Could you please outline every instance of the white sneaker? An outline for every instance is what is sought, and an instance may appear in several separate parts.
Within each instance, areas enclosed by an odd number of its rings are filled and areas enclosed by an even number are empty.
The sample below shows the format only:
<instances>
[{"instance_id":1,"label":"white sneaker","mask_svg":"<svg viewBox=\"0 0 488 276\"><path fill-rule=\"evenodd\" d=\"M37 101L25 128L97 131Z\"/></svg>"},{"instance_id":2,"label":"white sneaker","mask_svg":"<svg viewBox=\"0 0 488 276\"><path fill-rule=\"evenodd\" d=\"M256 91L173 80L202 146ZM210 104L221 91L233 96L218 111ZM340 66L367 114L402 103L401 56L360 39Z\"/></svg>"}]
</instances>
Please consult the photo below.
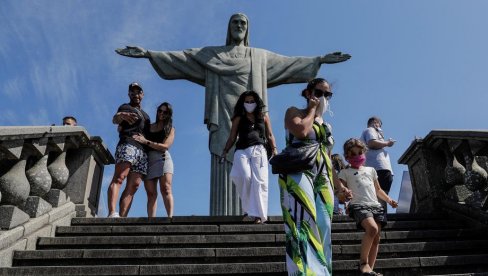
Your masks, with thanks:
<instances>
[{"instance_id":1,"label":"white sneaker","mask_svg":"<svg viewBox=\"0 0 488 276\"><path fill-rule=\"evenodd\" d=\"M118 212L114 212L112 213L107 217L110 218L119 218L120 216Z\"/></svg>"}]
</instances>

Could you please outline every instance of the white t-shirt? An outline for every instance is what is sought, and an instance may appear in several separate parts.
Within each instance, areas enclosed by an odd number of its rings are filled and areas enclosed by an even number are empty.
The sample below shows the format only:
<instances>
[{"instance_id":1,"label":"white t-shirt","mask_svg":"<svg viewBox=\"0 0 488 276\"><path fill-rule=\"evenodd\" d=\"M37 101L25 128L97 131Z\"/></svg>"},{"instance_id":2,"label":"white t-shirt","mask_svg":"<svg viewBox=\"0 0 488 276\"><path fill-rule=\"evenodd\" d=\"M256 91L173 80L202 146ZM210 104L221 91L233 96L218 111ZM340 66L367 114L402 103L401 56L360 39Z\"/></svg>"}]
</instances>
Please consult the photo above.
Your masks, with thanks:
<instances>
[{"instance_id":1,"label":"white t-shirt","mask_svg":"<svg viewBox=\"0 0 488 276\"><path fill-rule=\"evenodd\" d=\"M377 149L372 149L370 147L366 153L366 165L374 168L377 170L389 170L393 174L389 155L385 148ZM365 130L364 130L361 136L361 140L367 145L370 140L385 141L382 132L379 131L372 127L369 127Z\"/></svg>"},{"instance_id":2,"label":"white t-shirt","mask_svg":"<svg viewBox=\"0 0 488 276\"><path fill-rule=\"evenodd\" d=\"M374 181L378 178L375 168L362 166L359 169L351 168L344 169L340 171L338 177L343 180L347 183L347 187L352 191L353 195L350 204L359 204L363 205L380 207L381 205L378 201L374 185Z\"/></svg>"}]
</instances>

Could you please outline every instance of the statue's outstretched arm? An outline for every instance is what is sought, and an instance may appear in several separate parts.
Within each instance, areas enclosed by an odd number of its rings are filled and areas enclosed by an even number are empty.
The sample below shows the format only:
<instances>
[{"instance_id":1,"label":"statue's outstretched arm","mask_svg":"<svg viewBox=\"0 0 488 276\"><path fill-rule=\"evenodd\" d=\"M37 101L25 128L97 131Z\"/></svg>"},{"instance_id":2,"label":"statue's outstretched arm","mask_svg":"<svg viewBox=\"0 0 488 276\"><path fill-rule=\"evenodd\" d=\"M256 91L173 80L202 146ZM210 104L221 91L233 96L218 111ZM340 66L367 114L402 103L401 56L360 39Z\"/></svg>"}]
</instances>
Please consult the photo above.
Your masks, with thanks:
<instances>
[{"instance_id":1,"label":"statue's outstretched arm","mask_svg":"<svg viewBox=\"0 0 488 276\"><path fill-rule=\"evenodd\" d=\"M115 50L116 52L117 53L124 56L136 58L148 58L149 56L149 52L141 47L135 46L127 46L124 48L119 48Z\"/></svg>"},{"instance_id":2,"label":"statue's outstretched arm","mask_svg":"<svg viewBox=\"0 0 488 276\"><path fill-rule=\"evenodd\" d=\"M329 64L339 63L347 60L351 58L351 55L347 54L344 54L340 52L336 52L328 54L327 54L321 57L320 59L320 63L324 63Z\"/></svg>"}]
</instances>

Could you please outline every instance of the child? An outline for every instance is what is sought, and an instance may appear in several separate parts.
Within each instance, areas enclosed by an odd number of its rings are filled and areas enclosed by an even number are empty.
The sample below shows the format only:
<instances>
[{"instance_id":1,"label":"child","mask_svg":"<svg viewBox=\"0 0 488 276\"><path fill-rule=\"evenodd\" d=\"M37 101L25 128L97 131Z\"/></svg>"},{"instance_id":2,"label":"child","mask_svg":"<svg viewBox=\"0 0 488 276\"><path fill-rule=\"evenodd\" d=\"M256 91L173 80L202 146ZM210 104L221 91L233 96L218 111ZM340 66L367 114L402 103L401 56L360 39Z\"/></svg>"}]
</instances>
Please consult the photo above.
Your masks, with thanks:
<instances>
[{"instance_id":1,"label":"child","mask_svg":"<svg viewBox=\"0 0 488 276\"><path fill-rule=\"evenodd\" d=\"M358 139L352 138L345 142L344 147L344 155L346 160L350 163L351 167L341 170L339 177L344 186L348 187L352 191L353 195L352 199L349 205L350 216L354 218L359 229L363 228L365 231L361 244L360 263L359 269L362 275L383 275L373 271L378 251L381 228L386 225L386 215L383 211L383 208L379 202L378 197L388 203L394 208L398 206L397 202L391 199L380 187L375 169L371 167L367 167L363 166L365 159L366 145Z\"/></svg>"}]
</instances>

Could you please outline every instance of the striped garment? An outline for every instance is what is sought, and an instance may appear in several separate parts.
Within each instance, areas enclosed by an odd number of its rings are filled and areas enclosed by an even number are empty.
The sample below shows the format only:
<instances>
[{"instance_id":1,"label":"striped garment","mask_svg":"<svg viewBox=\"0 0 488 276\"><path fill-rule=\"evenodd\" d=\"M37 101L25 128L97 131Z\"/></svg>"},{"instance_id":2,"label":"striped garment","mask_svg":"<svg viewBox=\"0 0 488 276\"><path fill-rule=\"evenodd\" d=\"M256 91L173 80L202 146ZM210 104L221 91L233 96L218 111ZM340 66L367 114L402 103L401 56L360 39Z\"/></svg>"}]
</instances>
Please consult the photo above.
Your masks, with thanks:
<instances>
[{"instance_id":1,"label":"striped garment","mask_svg":"<svg viewBox=\"0 0 488 276\"><path fill-rule=\"evenodd\" d=\"M331 220L333 215L334 199L332 180L332 167L329 152L334 144L329 125L314 122L313 129L309 134L305 142L315 140L321 143L321 147L316 159L316 164L312 169L295 174L280 174L279 180L281 203L285 227L286 241L286 259L288 275L332 275ZM288 134L287 144L299 141Z\"/></svg>"}]
</instances>

